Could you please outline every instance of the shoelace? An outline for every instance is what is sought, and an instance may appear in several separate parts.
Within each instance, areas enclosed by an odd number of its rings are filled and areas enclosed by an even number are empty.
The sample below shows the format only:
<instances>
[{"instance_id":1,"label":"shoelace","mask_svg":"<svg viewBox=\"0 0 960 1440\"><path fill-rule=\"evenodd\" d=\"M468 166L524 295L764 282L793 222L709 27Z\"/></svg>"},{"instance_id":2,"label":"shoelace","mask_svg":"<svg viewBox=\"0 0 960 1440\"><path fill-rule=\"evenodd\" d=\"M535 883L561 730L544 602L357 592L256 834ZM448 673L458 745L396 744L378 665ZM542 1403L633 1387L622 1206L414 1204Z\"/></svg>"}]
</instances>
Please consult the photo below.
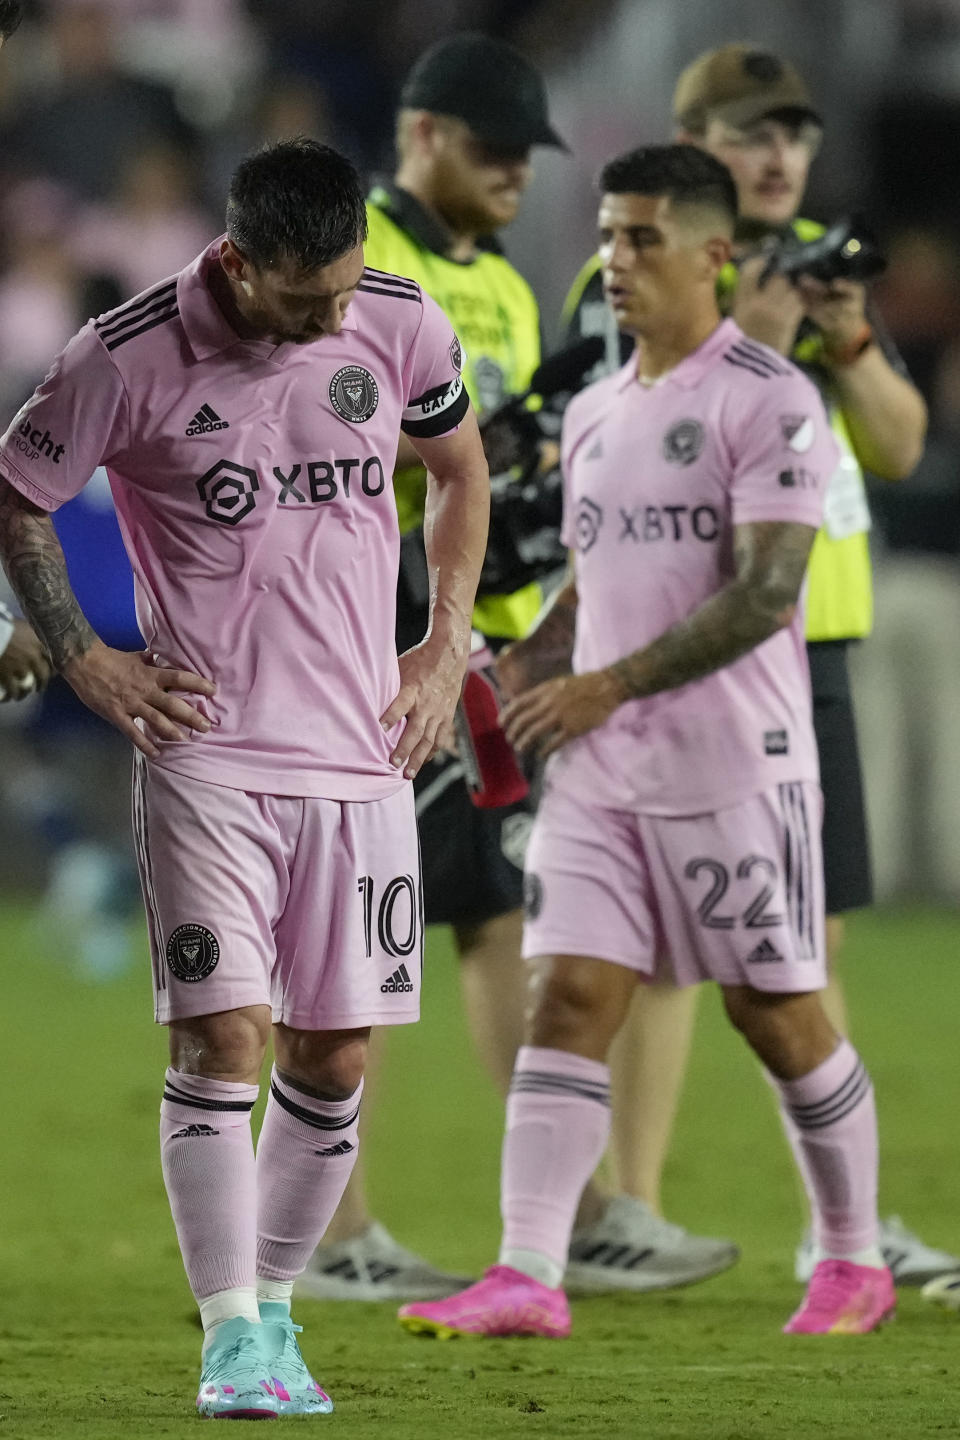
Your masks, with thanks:
<instances>
[{"instance_id":1,"label":"shoelace","mask_svg":"<svg viewBox=\"0 0 960 1440\"><path fill-rule=\"evenodd\" d=\"M221 1372L225 1367L244 1360L244 1350L260 1350L256 1337L242 1334L232 1341L229 1347L214 1358L210 1371L215 1375ZM254 1361L251 1356L250 1364L255 1365Z\"/></svg>"},{"instance_id":2,"label":"shoelace","mask_svg":"<svg viewBox=\"0 0 960 1440\"><path fill-rule=\"evenodd\" d=\"M283 1320L271 1320L266 1323L276 1325L283 1330L284 1334L280 1363L281 1367L285 1365L294 1365L307 1373L307 1368L295 1339L295 1335L303 1332L303 1327L294 1323L291 1318Z\"/></svg>"}]
</instances>

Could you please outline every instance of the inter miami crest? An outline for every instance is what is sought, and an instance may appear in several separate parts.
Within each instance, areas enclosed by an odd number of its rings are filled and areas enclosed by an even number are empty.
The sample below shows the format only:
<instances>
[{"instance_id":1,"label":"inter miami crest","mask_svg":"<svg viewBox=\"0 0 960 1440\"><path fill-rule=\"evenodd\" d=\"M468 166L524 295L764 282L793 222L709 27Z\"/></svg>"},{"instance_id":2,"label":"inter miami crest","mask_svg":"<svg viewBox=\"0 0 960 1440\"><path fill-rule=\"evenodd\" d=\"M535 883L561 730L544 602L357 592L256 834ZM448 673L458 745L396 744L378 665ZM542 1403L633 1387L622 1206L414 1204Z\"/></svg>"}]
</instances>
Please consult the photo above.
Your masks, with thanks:
<instances>
[{"instance_id":1,"label":"inter miami crest","mask_svg":"<svg viewBox=\"0 0 960 1440\"><path fill-rule=\"evenodd\" d=\"M696 460L702 451L704 440L704 431L700 422L694 419L685 419L679 421L668 430L663 441L663 456L668 463L684 466L688 466Z\"/></svg>"},{"instance_id":2,"label":"inter miami crest","mask_svg":"<svg viewBox=\"0 0 960 1440\"><path fill-rule=\"evenodd\" d=\"M329 393L332 406L339 416L350 423L357 424L367 421L375 412L379 401L379 390L373 375L362 366L345 366L335 373L330 382Z\"/></svg>"},{"instance_id":3,"label":"inter miami crest","mask_svg":"<svg viewBox=\"0 0 960 1440\"><path fill-rule=\"evenodd\" d=\"M169 937L166 949L166 960L171 973L179 980L189 983L198 982L206 978L217 966L220 956L220 947L217 939L211 931L199 924L187 923L176 928Z\"/></svg>"}]
</instances>

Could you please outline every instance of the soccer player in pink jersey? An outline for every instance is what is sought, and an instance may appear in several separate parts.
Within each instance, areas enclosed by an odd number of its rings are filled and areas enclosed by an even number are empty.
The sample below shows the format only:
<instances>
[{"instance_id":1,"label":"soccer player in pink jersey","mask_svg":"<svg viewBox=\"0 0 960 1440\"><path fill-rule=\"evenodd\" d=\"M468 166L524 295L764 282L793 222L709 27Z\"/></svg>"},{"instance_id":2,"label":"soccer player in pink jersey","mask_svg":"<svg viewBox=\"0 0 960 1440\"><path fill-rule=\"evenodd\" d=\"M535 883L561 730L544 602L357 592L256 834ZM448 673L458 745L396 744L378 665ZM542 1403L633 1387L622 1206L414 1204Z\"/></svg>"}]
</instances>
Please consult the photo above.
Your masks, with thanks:
<instances>
[{"instance_id":1,"label":"soccer player in pink jersey","mask_svg":"<svg viewBox=\"0 0 960 1440\"><path fill-rule=\"evenodd\" d=\"M198 1407L202 1415L228 1418L328 1412L333 1406L302 1362L290 1316L291 1289L334 1212L355 1160L368 1029L417 1019L423 931L412 779L453 714L469 647L471 611L487 534L488 478L476 425L459 374L461 347L442 311L412 281L364 267L365 197L352 165L328 147L298 139L247 157L232 178L225 233L182 272L87 326L73 339L0 441L0 551L13 586L58 669L91 708L115 724L135 745L134 821L149 927L157 1019L168 1026L171 1050L159 1120L163 1171L183 1258L206 1332ZM144 654L111 651L90 629L73 595L48 513L77 492L98 464L106 465L134 575ZM427 637L398 660L394 640L399 534L390 475L401 429L413 441L430 474L426 531L433 603ZM249 1127L272 1018L275 1063L256 1157Z\"/></svg>"},{"instance_id":2,"label":"soccer player in pink jersey","mask_svg":"<svg viewBox=\"0 0 960 1440\"><path fill-rule=\"evenodd\" d=\"M498 1264L479 1283L444 1302L410 1305L399 1311L406 1329L436 1333L567 1335L571 1325L561 1283L578 1198L606 1146L609 1130L609 1047L626 1015L637 980L668 971L680 986L711 979L721 986L728 1015L759 1057L780 1097L783 1120L814 1211L819 1258L805 1300L785 1329L794 1333L866 1332L893 1313L894 1287L878 1246L876 1119L871 1081L857 1053L829 1024L819 994L825 984L820 796L802 623L801 585L837 450L816 388L779 354L750 340L717 310L716 278L729 256L736 211L734 182L721 162L691 146L633 151L606 166L601 180L600 237L605 292L620 327L636 336L636 352L622 369L574 398L564 424L565 537L574 554L573 576L531 636L513 649L501 672L515 696L503 713L514 745L552 756L527 858L525 952L536 972L536 1006L514 1072L508 1107L502 1182L503 1241Z\"/></svg>"}]
</instances>

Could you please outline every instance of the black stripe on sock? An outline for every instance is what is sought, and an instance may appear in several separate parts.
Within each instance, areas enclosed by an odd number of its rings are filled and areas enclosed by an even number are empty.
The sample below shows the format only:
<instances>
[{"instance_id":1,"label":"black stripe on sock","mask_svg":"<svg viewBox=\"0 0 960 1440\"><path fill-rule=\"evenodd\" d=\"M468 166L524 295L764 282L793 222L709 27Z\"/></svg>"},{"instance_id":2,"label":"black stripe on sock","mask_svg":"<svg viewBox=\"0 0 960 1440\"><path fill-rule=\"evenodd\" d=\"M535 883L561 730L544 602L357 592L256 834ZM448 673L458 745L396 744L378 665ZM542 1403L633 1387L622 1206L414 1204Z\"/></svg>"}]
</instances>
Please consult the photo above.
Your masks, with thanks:
<instances>
[{"instance_id":1,"label":"black stripe on sock","mask_svg":"<svg viewBox=\"0 0 960 1440\"><path fill-rule=\"evenodd\" d=\"M511 1084L511 1093L550 1093L562 1096L574 1096L606 1105L610 1104L610 1090L609 1085L553 1075L545 1072L524 1071L515 1075Z\"/></svg>"},{"instance_id":2,"label":"black stripe on sock","mask_svg":"<svg viewBox=\"0 0 960 1440\"><path fill-rule=\"evenodd\" d=\"M333 1131L347 1128L357 1120L360 1107L359 1103L351 1114L343 1118L327 1117L305 1107L299 1105L280 1090L275 1081L271 1081L271 1095L278 1104L291 1115L314 1128L326 1131Z\"/></svg>"},{"instance_id":3,"label":"black stripe on sock","mask_svg":"<svg viewBox=\"0 0 960 1440\"><path fill-rule=\"evenodd\" d=\"M816 1129L835 1124L857 1108L870 1089L871 1083L869 1075L861 1063L842 1087L818 1107L807 1110L790 1108L790 1113L795 1125L800 1129Z\"/></svg>"},{"instance_id":4,"label":"black stripe on sock","mask_svg":"<svg viewBox=\"0 0 960 1440\"><path fill-rule=\"evenodd\" d=\"M857 1108L866 1096L870 1089L870 1082L869 1077L865 1076L856 1092L852 1094L844 1105L833 1112L816 1119L807 1118L802 1120L794 1116L794 1122L798 1129L805 1131L823 1128L833 1125L844 1119Z\"/></svg>"},{"instance_id":5,"label":"black stripe on sock","mask_svg":"<svg viewBox=\"0 0 960 1440\"><path fill-rule=\"evenodd\" d=\"M179 1105L211 1111L232 1112L251 1112L254 1106L255 1101L217 1101L193 1096L186 1092L178 1090L170 1081L166 1081L162 1098Z\"/></svg>"},{"instance_id":6,"label":"black stripe on sock","mask_svg":"<svg viewBox=\"0 0 960 1440\"><path fill-rule=\"evenodd\" d=\"M833 1104L844 1097L845 1093L854 1085L864 1068L862 1061L858 1057L844 1080L827 1096L817 1102L798 1103L791 1106L791 1110L804 1114L813 1114Z\"/></svg>"}]
</instances>

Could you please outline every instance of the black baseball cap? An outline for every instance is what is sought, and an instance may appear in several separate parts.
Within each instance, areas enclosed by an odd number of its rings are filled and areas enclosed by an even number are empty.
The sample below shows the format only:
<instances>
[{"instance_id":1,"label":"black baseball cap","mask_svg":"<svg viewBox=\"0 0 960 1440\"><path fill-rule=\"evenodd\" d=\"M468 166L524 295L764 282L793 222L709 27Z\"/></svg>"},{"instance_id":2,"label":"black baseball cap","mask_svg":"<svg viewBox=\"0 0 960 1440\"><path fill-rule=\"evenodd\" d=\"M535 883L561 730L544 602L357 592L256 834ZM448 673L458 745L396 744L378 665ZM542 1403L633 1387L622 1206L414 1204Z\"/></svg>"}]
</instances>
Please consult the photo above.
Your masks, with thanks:
<instances>
[{"instance_id":1,"label":"black baseball cap","mask_svg":"<svg viewBox=\"0 0 960 1440\"><path fill-rule=\"evenodd\" d=\"M465 33L436 42L417 60L406 79L400 95L400 107L425 110L462 119L479 139L492 147L512 150L541 145L569 149L549 123L545 82L536 67L509 44L479 33Z\"/></svg>"}]
</instances>

